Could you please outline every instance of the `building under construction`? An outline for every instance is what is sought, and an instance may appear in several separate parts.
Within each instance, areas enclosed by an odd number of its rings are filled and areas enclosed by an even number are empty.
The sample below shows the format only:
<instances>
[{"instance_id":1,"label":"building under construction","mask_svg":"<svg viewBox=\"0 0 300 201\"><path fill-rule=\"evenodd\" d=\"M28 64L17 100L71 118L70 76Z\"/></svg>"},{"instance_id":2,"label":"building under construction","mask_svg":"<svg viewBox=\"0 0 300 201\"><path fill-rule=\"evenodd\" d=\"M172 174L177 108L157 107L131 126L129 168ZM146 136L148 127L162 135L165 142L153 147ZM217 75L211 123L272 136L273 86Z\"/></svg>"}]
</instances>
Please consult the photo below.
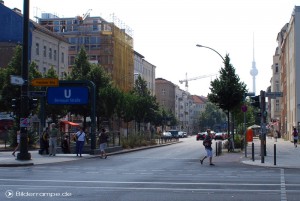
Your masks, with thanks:
<instances>
[{"instance_id":1,"label":"building under construction","mask_svg":"<svg viewBox=\"0 0 300 201\"><path fill-rule=\"evenodd\" d=\"M131 30L127 27L118 26L114 21L121 22L113 17L112 22L109 22L100 17L90 17L90 10L84 15L71 18L60 18L54 15L47 13L43 13L41 18L39 18L39 24L51 31L63 36L67 38L70 44L69 49L68 64L69 62L69 72L71 71L75 61L75 59L81 47L84 47L87 53L90 62L101 65L111 75L113 80L117 87L124 91L129 91L134 86L134 61L133 40Z\"/></svg>"}]
</instances>

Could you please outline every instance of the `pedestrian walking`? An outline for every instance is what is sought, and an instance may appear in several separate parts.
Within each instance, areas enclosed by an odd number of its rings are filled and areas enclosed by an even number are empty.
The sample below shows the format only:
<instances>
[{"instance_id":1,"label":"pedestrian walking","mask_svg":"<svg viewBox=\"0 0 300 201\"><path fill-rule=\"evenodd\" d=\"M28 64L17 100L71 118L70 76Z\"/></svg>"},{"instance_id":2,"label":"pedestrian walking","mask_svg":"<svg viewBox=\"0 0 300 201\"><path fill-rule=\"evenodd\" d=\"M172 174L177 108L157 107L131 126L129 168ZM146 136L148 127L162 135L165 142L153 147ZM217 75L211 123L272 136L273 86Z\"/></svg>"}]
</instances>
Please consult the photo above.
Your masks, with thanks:
<instances>
[{"instance_id":1,"label":"pedestrian walking","mask_svg":"<svg viewBox=\"0 0 300 201\"><path fill-rule=\"evenodd\" d=\"M41 139L41 149L40 154L42 155L44 152L45 150L47 155L49 154L49 129L50 128L46 127L42 134Z\"/></svg>"},{"instance_id":2,"label":"pedestrian walking","mask_svg":"<svg viewBox=\"0 0 300 201\"><path fill-rule=\"evenodd\" d=\"M203 139L203 144L205 148L206 154L207 155L202 158L204 159L200 159L200 162L202 166L204 160L207 158L209 158L209 162L211 166L215 166L214 165L212 162L212 145L211 147L212 143L211 133L210 129L207 129L207 134L204 140Z\"/></svg>"},{"instance_id":3,"label":"pedestrian walking","mask_svg":"<svg viewBox=\"0 0 300 201\"><path fill-rule=\"evenodd\" d=\"M62 145L61 145L63 153L66 153L64 154L70 153L70 149L69 138L68 134L66 134L65 133L64 138L62 142Z\"/></svg>"},{"instance_id":4,"label":"pedestrian walking","mask_svg":"<svg viewBox=\"0 0 300 201\"><path fill-rule=\"evenodd\" d=\"M298 139L298 132L295 126L293 129L293 136L295 149L297 147Z\"/></svg>"},{"instance_id":5,"label":"pedestrian walking","mask_svg":"<svg viewBox=\"0 0 300 201\"><path fill-rule=\"evenodd\" d=\"M86 136L82 127L80 127L79 131L75 134L76 140L76 153L78 157L78 154L81 158L82 156L82 152L84 145L85 140L85 136Z\"/></svg>"},{"instance_id":6,"label":"pedestrian walking","mask_svg":"<svg viewBox=\"0 0 300 201\"><path fill-rule=\"evenodd\" d=\"M49 142L50 152L49 156L55 156L56 154L57 143L57 139L59 132L57 128L56 129L56 124L54 123L52 123L51 126L49 133L49 138L50 136Z\"/></svg>"},{"instance_id":7,"label":"pedestrian walking","mask_svg":"<svg viewBox=\"0 0 300 201\"><path fill-rule=\"evenodd\" d=\"M101 154L101 158L105 158L106 159L107 157L107 153L106 155L105 149L107 148L107 144L109 137L105 129L103 128L101 131L100 136L99 134L100 150Z\"/></svg>"},{"instance_id":8,"label":"pedestrian walking","mask_svg":"<svg viewBox=\"0 0 300 201\"><path fill-rule=\"evenodd\" d=\"M20 130L18 130L17 133L16 137L17 139L17 145L14 150L12 154L15 158L15 152L19 149L21 136Z\"/></svg>"}]
</instances>

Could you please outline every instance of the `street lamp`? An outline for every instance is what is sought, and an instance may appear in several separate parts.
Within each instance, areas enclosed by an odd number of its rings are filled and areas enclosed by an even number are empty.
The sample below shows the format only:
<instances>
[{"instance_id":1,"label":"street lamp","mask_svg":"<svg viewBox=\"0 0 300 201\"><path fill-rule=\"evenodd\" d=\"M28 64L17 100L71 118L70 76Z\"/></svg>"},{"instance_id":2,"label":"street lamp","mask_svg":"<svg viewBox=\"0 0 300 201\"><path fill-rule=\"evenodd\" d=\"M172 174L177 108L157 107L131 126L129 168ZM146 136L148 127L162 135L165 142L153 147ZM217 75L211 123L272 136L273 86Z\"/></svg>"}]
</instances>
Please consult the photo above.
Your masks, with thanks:
<instances>
[{"instance_id":1,"label":"street lamp","mask_svg":"<svg viewBox=\"0 0 300 201\"><path fill-rule=\"evenodd\" d=\"M219 55L222 59L225 63L225 59L221 56L221 54L212 48L205 46L197 44L196 46L199 47L207 48L213 51Z\"/></svg>"}]
</instances>

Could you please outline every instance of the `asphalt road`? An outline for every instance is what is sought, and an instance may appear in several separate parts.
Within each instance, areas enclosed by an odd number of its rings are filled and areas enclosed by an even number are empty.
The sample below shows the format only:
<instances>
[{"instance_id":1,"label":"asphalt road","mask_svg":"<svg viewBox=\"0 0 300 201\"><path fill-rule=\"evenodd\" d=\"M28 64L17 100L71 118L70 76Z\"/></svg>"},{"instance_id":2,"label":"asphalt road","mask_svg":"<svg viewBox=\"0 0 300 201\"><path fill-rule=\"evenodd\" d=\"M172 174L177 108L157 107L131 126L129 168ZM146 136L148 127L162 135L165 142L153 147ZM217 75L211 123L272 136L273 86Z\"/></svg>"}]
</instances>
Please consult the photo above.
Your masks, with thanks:
<instances>
[{"instance_id":1,"label":"asphalt road","mask_svg":"<svg viewBox=\"0 0 300 201\"><path fill-rule=\"evenodd\" d=\"M209 166L207 160L202 166L199 162L199 158L204 155L204 149L201 143L193 138L182 139L182 143L151 149L111 156L106 159L95 158L63 163L22 167L7 167L0 168L0 200L67 200L100 201L175 201L214 200L229 201L241 200L246 201L251 200L294 201L299 200L300 192L299 170L295 169L266 168L253 166L248 166L235 161L215 160L216 166Z\"/></svg>"}]
</instances>

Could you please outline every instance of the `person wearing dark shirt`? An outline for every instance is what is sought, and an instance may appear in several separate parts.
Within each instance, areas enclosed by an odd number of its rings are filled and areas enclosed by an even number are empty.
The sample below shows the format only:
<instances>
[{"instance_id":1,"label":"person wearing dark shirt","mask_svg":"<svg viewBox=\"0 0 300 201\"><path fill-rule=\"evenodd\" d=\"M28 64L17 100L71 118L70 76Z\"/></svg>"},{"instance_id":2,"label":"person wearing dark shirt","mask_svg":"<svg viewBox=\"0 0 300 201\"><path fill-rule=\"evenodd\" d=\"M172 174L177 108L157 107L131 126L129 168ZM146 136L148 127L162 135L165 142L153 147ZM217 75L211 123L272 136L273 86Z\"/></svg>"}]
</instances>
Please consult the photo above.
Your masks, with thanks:
<instances>
[{"instance_id":1,"label":"person wearing dark shirt","mask_svg":"<svg viewBox=\"0 0 300 201\"><path fill-rule=\"evenodd\" d=\"M209 158L209 162L211 166L215 165L212 163L212 140L210 130L209 128L207 131L207 134L204 140L203 139L203 144L205 148L206 154L207 155L202 158L204 159L200 159L200 163L203 164L203 161L207 158Z\"/></svg>"},{"instance_id":2,"label":"person wearing dark shirt","mask_svg":"<svg viewBox=\"0 0 300 201\"><path fill-rule=\"evenodd\" d=\"M107 153L106 155L105 149L107 148L108 136L108 135L105 129L103 128L99 136L100 148L101 154L101 158L105 158L106 159L107 157Z\"/></svg>"}]
</instances>

